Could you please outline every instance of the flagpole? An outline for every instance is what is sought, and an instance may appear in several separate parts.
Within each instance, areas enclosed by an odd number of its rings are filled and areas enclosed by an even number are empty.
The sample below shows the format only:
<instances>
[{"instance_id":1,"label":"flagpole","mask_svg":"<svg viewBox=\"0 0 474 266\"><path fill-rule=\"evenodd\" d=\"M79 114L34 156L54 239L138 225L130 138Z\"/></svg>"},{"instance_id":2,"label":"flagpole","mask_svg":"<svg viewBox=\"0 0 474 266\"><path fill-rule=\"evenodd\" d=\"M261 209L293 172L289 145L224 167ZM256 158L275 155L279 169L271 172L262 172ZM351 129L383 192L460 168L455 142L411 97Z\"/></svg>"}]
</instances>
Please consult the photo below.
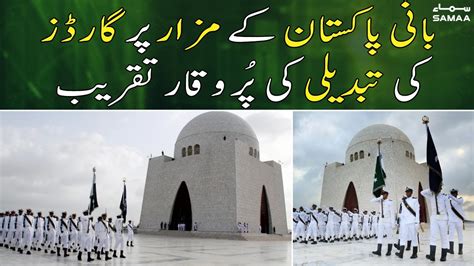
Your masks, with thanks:
<instances>
[{"instance_id":1,"label":"flagpole","mask_svg":"<svg viewBox=\"0 0 474 266\"><path fill-rule=\"evenodd\" d=\"M377 160L380 160L379 155L380 157L380 148L382 141L382 140L380 137L377 141L378 147L378 156ZM384 217L383 202L383 196L381 200L380 199L381 207L381 213L383 219ZM382 190L383 192L383 187Z\"/></svg>"}]
</instances>

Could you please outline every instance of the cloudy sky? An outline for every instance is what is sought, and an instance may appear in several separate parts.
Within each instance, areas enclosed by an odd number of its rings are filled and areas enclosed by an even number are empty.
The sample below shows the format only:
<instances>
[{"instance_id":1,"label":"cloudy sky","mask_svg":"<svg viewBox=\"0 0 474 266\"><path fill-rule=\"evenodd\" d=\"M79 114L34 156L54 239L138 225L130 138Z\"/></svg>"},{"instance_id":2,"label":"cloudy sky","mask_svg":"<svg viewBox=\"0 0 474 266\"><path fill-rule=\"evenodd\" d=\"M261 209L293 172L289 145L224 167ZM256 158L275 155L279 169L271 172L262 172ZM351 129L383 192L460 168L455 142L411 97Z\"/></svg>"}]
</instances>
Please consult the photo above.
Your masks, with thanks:
<instances>
[{"instance_id":1,"label":"cloudy sky","mask_svg":"<svg viewBox=\"0 0 474 266\"><path fill-rule=\"evenodd\" d=\"M66 210L80 213L87 208L92 180L92 166L97 167L97 185L99 210L93 213L106 212L115 216L120 213L119 205L123 187L122 179L126 176L129 218L138 223L141 209L148 159L150 155L157 156L163 151L171 157L174 153L174 144L179 133L186 123L204 111L64 111L60 112L41 111L37 112L26 111L22 112L0 112L0 210L26 208L45 212L51 210L58 212ZM253 128L260 142L261 160L274 160L282 164L287 211L291 209L292 193L292 113L287 111L239 111L233 112L246 120Z\"/></svg>"},{"instance_id":2,"label":"cloudy sky","mask_svg":"<svg viewBox=\"0 0 474 266\"><path fill-rule=\"evenodd\" d=\"M458 188L461 194L466 201L464 207L468 212L468 218L474 219L474 172L473 168L474 122L474 112L419 112L407 111L391 112L328 111L324 112L294 112L294 185L293 198L295 206L308 206L313 203L319 204L320 200L324 164L334 162L344 162L345 151L353 136L358 132L369 125L382 123L394 126L402 130L410 139L415 148L416 160L420 162L426 162L426 130L421 121L422 115L428 115L430 119L430 128L437 150L443 172L445 189Z\"/></svg>"}]
</instances>

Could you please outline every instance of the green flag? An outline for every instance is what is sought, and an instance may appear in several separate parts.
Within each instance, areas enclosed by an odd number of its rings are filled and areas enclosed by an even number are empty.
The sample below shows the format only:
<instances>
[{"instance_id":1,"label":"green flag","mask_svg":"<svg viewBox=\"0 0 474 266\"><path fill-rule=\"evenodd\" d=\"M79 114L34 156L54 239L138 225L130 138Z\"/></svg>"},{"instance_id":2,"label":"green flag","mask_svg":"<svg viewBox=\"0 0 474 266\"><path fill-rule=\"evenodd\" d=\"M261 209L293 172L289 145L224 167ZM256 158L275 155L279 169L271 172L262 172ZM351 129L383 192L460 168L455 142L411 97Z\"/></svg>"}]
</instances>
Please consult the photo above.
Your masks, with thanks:
<instances>
[{"instance_id":1,"label":"green flag","mask_svg":"<svg viewBox=\"0 0 474 266\"><path fill-rule=\"evenodd\" d=\"M385 181L386 175L383 169L382 162L382 156L380 153L377 157L374 179L373 188L373 194L375 197L379 197L383 188L385 185Z\"/></svg>"}]
</instances>

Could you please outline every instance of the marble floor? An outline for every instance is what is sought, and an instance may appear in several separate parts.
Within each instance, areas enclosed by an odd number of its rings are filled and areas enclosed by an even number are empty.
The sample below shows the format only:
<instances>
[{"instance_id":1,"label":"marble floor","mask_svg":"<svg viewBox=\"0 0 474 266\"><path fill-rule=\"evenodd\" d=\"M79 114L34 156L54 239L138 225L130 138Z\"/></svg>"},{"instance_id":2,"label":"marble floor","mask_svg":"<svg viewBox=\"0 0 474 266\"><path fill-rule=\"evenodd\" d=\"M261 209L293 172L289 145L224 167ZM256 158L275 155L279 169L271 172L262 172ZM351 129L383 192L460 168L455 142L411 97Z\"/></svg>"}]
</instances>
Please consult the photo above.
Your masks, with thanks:
<instances>
[{"instance_id":1,"label":"marble floor","mask_svg":"<svg viewBox=\"0 0 474 266\"><path fill-rule=\"evenodd\" d=\"M393 251L390 257L385 256L387 245L383 246L381 258L370 253L375 250L377 245L374 239L351 242L319 243L315 245L295 243L293 254L293 265L368 265L372 264L383 265L398 265L402 264L411 265L474 265L474 224L466 225L466 229L464 232L464 246L463 251L464 255L457 255L457 244L455 244L455 255L448 254L447 258L447 262L439 262L440 252L439 246L436 252L436 262L428 261L425 256L429 250L429 230L425 230L425 232L420 234L421 248L417 259L410 259L412 251L405 251L403 260L395 256Z\"/></svg>"},{"instance_id":2,"label":"marble floor","mask_svg":"<svg viewBox=\"0 0 474 266\"><path fill-rule=\"evenodd\" d=\"M85 262L79 263L76 257L72 256L65 258L39 252L34 252L29 256L8 250L4 248L0 248L0 265L155 265L159 264L166 265L281 265L291 265L291 243L283 241L243 241L176 237L136 234L134 243L135 247L126 247L125 253L126 259L114 259L105 263L103 259L99 262L95 261L90 263Z\"/></svg>"}]
</instances>

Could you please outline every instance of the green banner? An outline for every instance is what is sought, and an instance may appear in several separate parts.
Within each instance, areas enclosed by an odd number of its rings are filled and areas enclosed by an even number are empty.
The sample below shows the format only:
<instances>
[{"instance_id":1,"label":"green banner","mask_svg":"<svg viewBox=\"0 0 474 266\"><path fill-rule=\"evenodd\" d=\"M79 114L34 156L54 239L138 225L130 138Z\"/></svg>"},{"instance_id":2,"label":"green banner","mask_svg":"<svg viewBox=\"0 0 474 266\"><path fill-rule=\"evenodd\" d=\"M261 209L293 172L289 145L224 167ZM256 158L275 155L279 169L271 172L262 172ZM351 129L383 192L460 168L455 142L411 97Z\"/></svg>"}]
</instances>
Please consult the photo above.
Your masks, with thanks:
<instances>
[{"instance_id":1,"label":"green banner","mask_svg":"<svg viewBox=\"0 0 474 266\"><path fill-rule=\"evenodd\" d=\"M13 1L1 0L1 83L0 108L5 109L473 109L473 35L471 1L342 1L159 1L35 0Z\"/></svg>"}]
</instances>

